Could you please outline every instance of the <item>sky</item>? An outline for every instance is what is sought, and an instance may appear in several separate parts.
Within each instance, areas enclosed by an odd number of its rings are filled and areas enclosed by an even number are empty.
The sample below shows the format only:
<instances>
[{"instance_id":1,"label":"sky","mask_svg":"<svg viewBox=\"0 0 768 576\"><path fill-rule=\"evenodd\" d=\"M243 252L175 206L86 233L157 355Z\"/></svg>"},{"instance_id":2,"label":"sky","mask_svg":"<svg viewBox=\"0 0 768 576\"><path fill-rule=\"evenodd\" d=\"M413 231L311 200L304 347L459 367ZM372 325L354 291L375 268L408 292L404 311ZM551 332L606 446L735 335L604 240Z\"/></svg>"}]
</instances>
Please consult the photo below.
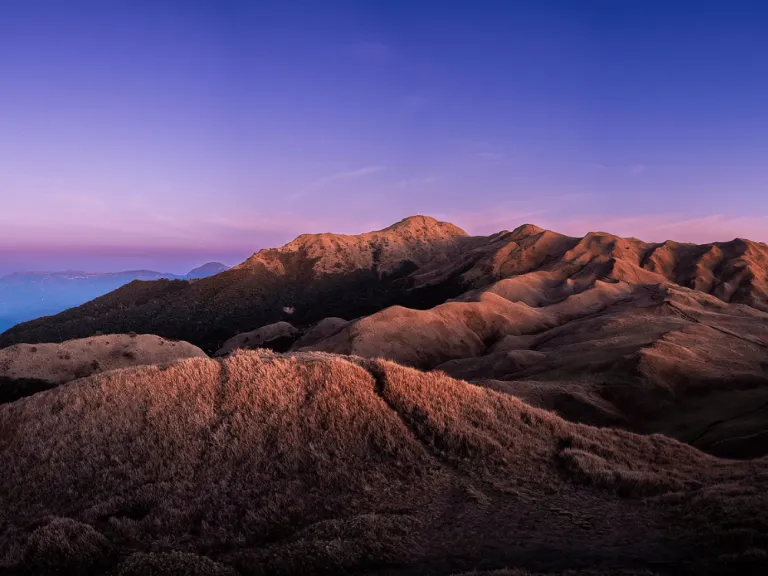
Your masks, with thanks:
<instances>
[{"instance_id":1,"label":"sky","mask_svg":"<svg viewBox=\"0 0 768 576\"><path fill-rule=\"evenodd\" d=\"M648 240L713 241L744 237L768 242L768 6L761 2L688 0L439 0L336 1L0 0L0 273L21 269L81 269L107 271L141 267L179 273L212 258L233 265L260 248L279 246L302 232L357 233L386 226L410 214L425 214L450 221L477 235L530 223L577 236L595 229Z\"/></svg>"}]
</instances>

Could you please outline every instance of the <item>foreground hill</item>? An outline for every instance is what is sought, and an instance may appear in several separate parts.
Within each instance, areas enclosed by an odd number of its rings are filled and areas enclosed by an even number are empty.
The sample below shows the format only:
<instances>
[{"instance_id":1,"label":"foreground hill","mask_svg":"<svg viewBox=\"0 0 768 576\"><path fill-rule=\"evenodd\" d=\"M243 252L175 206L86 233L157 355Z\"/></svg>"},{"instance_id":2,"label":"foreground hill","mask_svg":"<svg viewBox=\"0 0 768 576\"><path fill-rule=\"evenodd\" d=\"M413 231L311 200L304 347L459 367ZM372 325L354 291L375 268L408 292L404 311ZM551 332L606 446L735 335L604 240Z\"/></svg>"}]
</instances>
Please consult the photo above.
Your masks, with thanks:
<instances>
[{"instance_id":1,"label":"foreground hill","mask_svg":"<svg viewBox=\"0 0 768 576\"><path fill-rule=\"evenodd\" d=\"M486 237L471 237L455 226L418 215L380 231L354 236L328 234L303 235L280 249L263 250L233 269L193 283L181 281L134 282L114 292L72 310L15 327L0 336L0 347L22 342L35 343L91 336L94 332L140 332L187 340L212 353L233 336L284 320L302 330L329 316L352 320L395 304L417 309L430 308L470 291L496 284L503 297L535 307L552 304L604 281L653 286L670 282L711 295L724 302L745 304L760 310L768 310L768 246L745 240L699 245L670 242L654 244L593 232L582 238L573 238L528 225Z\"/></svg>"},{"instance_id":2,"label":"foreground hill","mask_svg":"<svg viewBox=\"0 0 768 576\"><path fill-rule=\"evenodd\" d=\"M0 570L7 574L23 573L248 575L329 574L454 574L476 570L517 569L556 574L569 569L591 574L758 574L768 557L768 461L761 459L746 463L720 460L663 436L645 436L572 424L515 398L434 373L428 375L387 362L355 360L312 352L284 357L262 352L237 353L222 361L191 358L165 369L142 367L99 374L0 407Z\"/></svg>"},{"instance_id":3,"label":"foreground hill","mask_svg":"<svg viewBox=\"0 0 768 576\"><path fill-rule=\"evenodd\" d=\"M145 270L139 270L114 273L92 273L76 271L56 272L20 272L0 277L0 330L5 330L18 323L45 315L55 314L71 307L79 305L116 289L135 280L150 281L161 279L197 279L212 276L228 269L224 264L211 262L193 270L184 276Z\"/></svg>"},{"instance_id":4,"label":"foreground hill","mask_svg":"<svg viewBox=\"0 0 768 576\"><path fill-rule=\"evenodd\" d=\"M9 402L33 393L80 378L105 371L143 365L166 365L180 359L206 356L202 350L186 342L166 340L155 335L121 335L114 334L69 341L58 344L16 345L0 350L0 403Z\"/></svg>"}]
</instances>

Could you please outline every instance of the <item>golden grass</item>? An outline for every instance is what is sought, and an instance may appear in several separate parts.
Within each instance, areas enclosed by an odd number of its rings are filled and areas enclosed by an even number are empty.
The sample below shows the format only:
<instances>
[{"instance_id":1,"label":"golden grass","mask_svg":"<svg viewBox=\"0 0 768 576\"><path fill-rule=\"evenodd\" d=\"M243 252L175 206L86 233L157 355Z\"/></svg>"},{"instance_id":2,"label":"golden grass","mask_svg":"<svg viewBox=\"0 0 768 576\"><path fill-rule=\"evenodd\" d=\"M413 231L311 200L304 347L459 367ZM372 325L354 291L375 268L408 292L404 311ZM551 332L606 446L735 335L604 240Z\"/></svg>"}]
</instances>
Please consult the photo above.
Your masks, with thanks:
<instances>
[{"instance_id":1,"label":"golden grass","mask_svg":"<svg viewBox=\"0 0 768 576\"><path fill-rule=\"evenodd\" d=\"M712 458L673 440L575 425L506 395L437 374L426 374L388 362L310 353L283 355L257 351L236 353L224 360L188 359L165 368L143 367L95 375L0 407L0 569L12 573L61 565L83 573L257 575L394 572L446 574L506 568L555 573L570 569L648 569L658 562L673 567L725 566L735 554L745 571L757 566L768 546L767 506L768 463L735 463ZM707 523L707 547L698 547L703 522Z\"/></svg>"}]
</instances>

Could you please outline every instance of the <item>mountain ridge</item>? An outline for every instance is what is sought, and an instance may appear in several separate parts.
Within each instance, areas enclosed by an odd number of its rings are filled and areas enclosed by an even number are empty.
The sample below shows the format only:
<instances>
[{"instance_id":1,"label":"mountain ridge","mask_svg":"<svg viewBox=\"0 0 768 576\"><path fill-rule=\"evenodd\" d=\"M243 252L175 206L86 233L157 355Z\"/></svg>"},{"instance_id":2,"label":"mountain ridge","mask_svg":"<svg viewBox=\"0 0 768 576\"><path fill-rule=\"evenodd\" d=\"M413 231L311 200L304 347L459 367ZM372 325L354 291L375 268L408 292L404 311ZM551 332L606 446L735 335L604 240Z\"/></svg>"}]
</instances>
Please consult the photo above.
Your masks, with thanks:
<instances>
[{"instance_id":1,"label":"mountain ridge","mask_svg":"<svg viewBox=\"0 0 768 576\"><path fill-rule=\"evenodd\" d=\"M726 302L742 303L768 311L768 246L739 240L711 244L649 243L605 233L590 233L581 238L566 236L529 224L488 236L470 236L454 225L423 216L409 217L380 231L356 235L304 234L280 248L262 250L228 271L190 285L162 281L144 286L133 283L76 309L36 322L21 325L0 335L0 347L19 342L69 339L90 336L93 332L134 331L187 340L212 352L234 335L282 320L307 327L330 315L347 319L368 315L394 304L423 310L505 279L506 292L517 290L525 303L534 304L543 297L535 286L560 285L556 299L587 288L599 279L653 285L669 281L716 296Z\"/></svg>"}]
</instances>

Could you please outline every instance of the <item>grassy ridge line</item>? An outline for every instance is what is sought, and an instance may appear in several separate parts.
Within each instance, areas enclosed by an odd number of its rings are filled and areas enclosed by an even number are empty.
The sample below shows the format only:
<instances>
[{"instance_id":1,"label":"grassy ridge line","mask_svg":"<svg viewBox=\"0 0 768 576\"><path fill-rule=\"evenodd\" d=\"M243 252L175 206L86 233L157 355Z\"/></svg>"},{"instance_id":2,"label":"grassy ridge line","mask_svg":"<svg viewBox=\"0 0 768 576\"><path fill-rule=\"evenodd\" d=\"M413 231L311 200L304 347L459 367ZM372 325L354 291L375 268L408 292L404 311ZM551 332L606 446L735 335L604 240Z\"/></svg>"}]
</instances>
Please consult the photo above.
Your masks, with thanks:
<instances>
[{"instance_id":1,"label":"grassy ridge line","mask_svg":"<svg viewBox=\"0 0 768 576\"><path fill-rule=\"evenodd\" d=\"M260 351L234 354L222 361L191 358L165 368L143 367L100 374L0 407L0 488L0 567L45 574L55 566L95 574L114 569L128 575L170 562L206 565L194 574L419 573L448 574L476 569L518 568L535 571L646 569L657 564L696 569L748 566L768 545L767 505L768 465L763 459L745 463L718 460L663 436L647 436L572 424L512 397L437 374L426 374L388 362L306 353L283 356Z\"/></svg>"}]
</instances>

